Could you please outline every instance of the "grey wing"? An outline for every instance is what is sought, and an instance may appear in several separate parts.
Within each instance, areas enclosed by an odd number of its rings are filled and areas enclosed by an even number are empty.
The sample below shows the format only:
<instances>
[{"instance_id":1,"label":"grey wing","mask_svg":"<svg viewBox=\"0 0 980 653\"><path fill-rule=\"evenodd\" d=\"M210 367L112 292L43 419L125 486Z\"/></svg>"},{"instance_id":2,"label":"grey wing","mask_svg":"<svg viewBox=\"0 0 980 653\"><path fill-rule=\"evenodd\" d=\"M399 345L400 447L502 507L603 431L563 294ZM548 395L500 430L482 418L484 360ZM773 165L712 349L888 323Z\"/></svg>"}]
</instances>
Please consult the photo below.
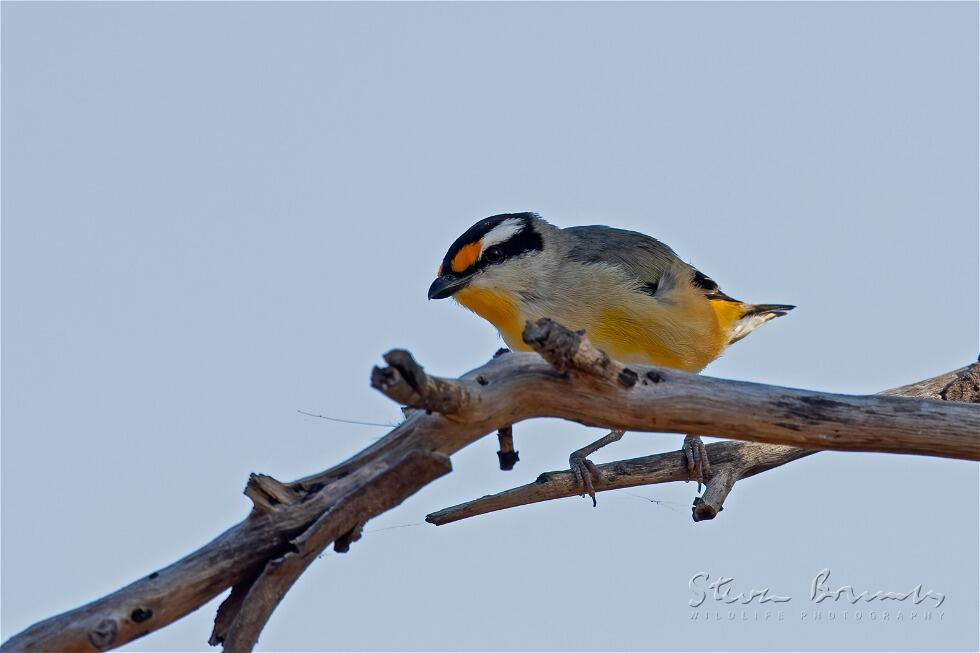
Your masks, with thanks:
<instances>
[{"instance_id":1,"label":"grey wing","mask_svg":"<svg viewBox=\"0 0 980 653\"><path fill-rule=\"evenodd\" d=\"M660 241L641 233L598 225L566 228L562 231L570 236L572 245L569 255L574 259L587 264L603 263L619 267L635 278L644 291L652 295L659 289L664 291L667 280L664 275L669 272L687 271L692 275L691 280L694 285L702 290L709 299L732 299L721 291L717 283L690 265L682 261L670 247Z\"/></svg>"},{"instance_id":2,"label":"grey wing","mask_svg":"<svg viewBox=\"0 0 980 653\"><path fill-rule=\"evenodd\" d=\"M669 246L651 237L641 233L604 226L594 225L567 228L563 230L571 239L571 248L568 254L571 258L585 264L605 264L618 267L637 280L638 284L651 294L655 293L666 272L678 263L685 266Z\"/></svg>"}]
</instances>

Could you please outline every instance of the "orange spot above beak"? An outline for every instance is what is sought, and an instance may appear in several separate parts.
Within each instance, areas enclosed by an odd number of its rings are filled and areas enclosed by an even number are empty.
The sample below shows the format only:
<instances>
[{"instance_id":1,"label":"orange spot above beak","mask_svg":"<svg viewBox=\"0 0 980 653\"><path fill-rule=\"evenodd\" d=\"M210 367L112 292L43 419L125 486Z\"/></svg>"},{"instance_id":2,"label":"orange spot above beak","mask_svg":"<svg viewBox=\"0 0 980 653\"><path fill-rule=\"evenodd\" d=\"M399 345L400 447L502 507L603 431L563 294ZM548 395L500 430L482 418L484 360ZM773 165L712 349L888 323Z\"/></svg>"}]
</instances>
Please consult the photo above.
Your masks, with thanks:
<instances>
[{"instance_id":1,"label":"orange spot above beak","mask_svg":"<svg viewBox=\"0 0 980 653\"><path fill-rule=\"evenodd\" d=\"M453 272L460 273L466 270L474 264L479 257L481 250L481 242L473 242L462 247L452 261L451 265Z\"/></svg>"}]
</instances>

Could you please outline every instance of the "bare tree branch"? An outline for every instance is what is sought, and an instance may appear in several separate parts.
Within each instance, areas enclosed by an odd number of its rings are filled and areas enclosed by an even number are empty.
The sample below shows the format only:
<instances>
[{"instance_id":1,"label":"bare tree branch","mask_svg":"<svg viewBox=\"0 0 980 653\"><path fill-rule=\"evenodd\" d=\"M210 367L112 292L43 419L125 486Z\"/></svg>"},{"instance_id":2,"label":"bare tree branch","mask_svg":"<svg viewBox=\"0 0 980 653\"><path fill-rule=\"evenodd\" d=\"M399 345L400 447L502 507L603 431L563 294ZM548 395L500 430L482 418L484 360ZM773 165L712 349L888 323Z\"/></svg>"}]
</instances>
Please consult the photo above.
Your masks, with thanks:
<instances>
[{"instance_id":1,"label":"bare tree branch","mask_svg":"<svg viewBox=\"0 0 980 653\"><path fill-rule=\"evenodd\" d=\"M448 457L483 436L531 417L560 417L592 425L636 431L696 433L808 448L926 454L976 460L980 457L980 411L975 405L893 397L852 397L716 379L659 368L621 365L594 348L585 338L544 320L526 329L526 339L541 355L522 353L505 354L456 380L430 376L405 351L392 351L386 357L387 367L373 370L372 386L410 408L404 422L378 441L337 466L288 484L254 474L246 490L254 506L247 518L190 555L107 596L34 625L8 639L1 648L5 651L95 651L117 647L181 618L229 588L235 588L220 608L211 641L224 641L228 650L250 650L269 615L301 572L332 540L341 551L355 541L364 522L396 505L449 469ZM716 442L708 451L718 463L725 463L725 447L746 446ZM950 388L950 378L943 387L948 395L969 395L970 381ZM675 452L673 468L686 470ZM762 456L754 464L758 472L767 464ZM719 484L716 494L723 501L724 486Z\"/></svg>"},{"instance_id":2,"label":"bare tree branch","mask_svg":"<svg viewBox=\"0 0 980 653\"><path fill-rule=\"evenodd\" d=\"M703 496L696 498L691 510L694 521L713 519L723 508L724 501L737 481L815 453L819 450L753 442L724 441L706 446L712 465ZM583 494L571 471L544 472L532 483L436 511L425 517L430 524L442 525L463 519L523 505ZM675 481L689 481L689 473L684 452L676 451L595 466L599 473L593 481L596 492ZM880 395L924 398L941 400L952 394L957 400L980 402L980 365L975 364L956 371L899 388L883 391Z\"/></svg>"},{"instance_id":3,"label":"bare tree branch","mask_svg":"<svg viewBox=\"0 0 980 653\"><path fill-rule=\"evenodd\" d=\"M714 470L707 485L705 496L715 492L719 508L735 480L756 474L816 452L779 445L725 441L710 444L706 446ZM438 525L513 507L561 498L582 495L582 489L570 470L542 473L535 482L434 512L426 517L426 521ZM682 451L673 451L644 457L596 465L599 475L595 483L596 492L669 482L690 480L685 457Z\"/></svg>"},{"instance_id":4,"label":"bare tree branch","mask_svg":"<svg viewBox=\"0 0 980 653\"><path fill-rule=\"evenodd\" d=\"M818 449L914 454L980 460L980 410L971 405L882 395L860 396L833 394L713 378L670 369L647 366L624 366L594 347L582 334L573 333L549 320L541 320L527 328L525 338L554 368L544 367L536 357L525 354L511 354L492 361L482 369L487 385L479 385L466 378L451 380L426 376L420 367L405 372L417 380L420 373L438 396L452 395L455 399L442 415L460 425L512 423L535 417L557 417L616 430L690 433ZM395 366L378 371L376 388L391 398L419 409L434 410L438 401L417 393Z\"/></svg>"}]
</instances>

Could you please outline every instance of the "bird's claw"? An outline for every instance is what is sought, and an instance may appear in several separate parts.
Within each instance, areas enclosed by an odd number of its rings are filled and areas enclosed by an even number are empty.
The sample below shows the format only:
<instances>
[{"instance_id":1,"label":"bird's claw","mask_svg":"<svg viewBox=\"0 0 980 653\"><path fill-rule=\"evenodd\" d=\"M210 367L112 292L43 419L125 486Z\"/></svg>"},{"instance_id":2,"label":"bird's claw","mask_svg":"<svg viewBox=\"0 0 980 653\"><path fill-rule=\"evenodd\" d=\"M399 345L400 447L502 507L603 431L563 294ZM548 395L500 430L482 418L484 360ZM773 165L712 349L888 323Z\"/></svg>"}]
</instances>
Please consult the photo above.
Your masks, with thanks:
<instances>
[{"instance_id":1,"label":"bird's claw","mask_svg":"<svg viewBox=\"0 0 980 653\"><path fill-rule=\"evenodd\" d=\"M710 465L706 449L700 437L696 435L687 435L684 440L683 447L687 463L687 467L692 480L698 481L698 492L700 493L706 477L710 472Z\"/></svg>"},{"instance_id":2,"label":"bird's claw","mask_svg":"<svg viewBox=\"0 0 980 653\"><path fill-rule=\"evenodd\" d=\"M577 483L583 490L583 497L586 493L592 500L594 508L597 504L593 481L593 477L597 478L601 475L594 464L584 455L575 451L569 457L570 468L575 477Z\"/></svg>"},{"instance_id":3,"label":"bird's claw","mask_svg":"<svg viewBox=\"0 0 980 653\"><path fill-rule=\"evenodd\" d=\"M625 431L614 430L605 436L587 446L572 453L569 457L570 468L575 477L577 483L592 500L593 506L597 507L594 485L594 479L600 479L601 475L595 465L586 457L605 446L622 438Z\"/></svg>"}]
</instances>

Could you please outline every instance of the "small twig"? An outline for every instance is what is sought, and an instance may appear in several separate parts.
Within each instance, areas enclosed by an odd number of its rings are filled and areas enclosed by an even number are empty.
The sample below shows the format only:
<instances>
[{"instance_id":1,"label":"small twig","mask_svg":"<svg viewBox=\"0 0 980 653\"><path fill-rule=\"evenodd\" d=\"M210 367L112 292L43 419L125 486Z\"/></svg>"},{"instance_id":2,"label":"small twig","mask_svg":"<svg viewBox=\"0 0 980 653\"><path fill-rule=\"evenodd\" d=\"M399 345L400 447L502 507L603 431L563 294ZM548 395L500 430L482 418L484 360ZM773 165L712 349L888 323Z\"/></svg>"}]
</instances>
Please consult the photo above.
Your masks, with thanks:
<instances>
[{"instance_id":1,"label":"small twig","mask_svg":"<svg viewBox=\"0 0 980 653\"><path fill-rule=\"evenodd\" d=\"M733 464L719 465L713 469L708 481L703 495L695 498L692 508L692 517L695 522L712 519L723 510L723 503L734 486L735 482L741 478L741 474L744 470Z\"/></svg>"},{"instance_id":2,"label":"small twig","mask_svg":"<svg viewBox=\"0 0 980 653\"><path fill-rule=\"evenodd\" d=\"M301 499L296 490L267 475L251 473L244 492L252 501L255 509L262 512L270 512L282 506L292 505Z\"/></svg>"},{"instance_id":3,"label":"small twig","mask_svg":"<svg viewBox=\"0 0 980 653\"><path fill-rule=\"evenodd\" d=\"M513 426L507 426L498 430L498 440L500 449L497 453L499 464L499 468L504 471L512 470L519 460L519 452L515 450L513 436Z\"/></svg>"},{"instance_id":4,"label":"small twig","mask_svg":"<svg viewBox=\"0 0 980 653\"><path fill-rule=\"evenodd\" d=\"M574 370L597 376L618 375L623 369L622 364L612 360L606 353L596 348L585 336L585 331L571 331L560 324L548 318L543 318L533 322L527 321L523 334L523 340L548 362L561 374Z\"/></svg>"}]
</instances>

